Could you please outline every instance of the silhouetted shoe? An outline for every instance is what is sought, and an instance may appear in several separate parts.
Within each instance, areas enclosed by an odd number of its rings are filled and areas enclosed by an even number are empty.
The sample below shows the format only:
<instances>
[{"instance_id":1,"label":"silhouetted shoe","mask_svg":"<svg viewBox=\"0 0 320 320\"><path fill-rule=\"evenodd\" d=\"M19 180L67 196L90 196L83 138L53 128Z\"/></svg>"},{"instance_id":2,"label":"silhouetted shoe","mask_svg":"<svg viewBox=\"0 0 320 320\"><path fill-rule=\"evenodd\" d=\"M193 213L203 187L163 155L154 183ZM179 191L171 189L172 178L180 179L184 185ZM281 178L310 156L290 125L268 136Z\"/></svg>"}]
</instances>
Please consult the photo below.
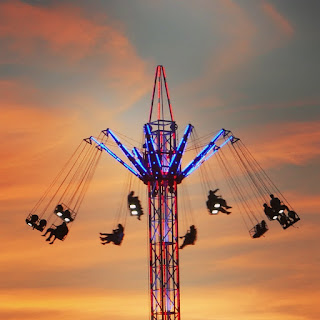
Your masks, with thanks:
<instances>
[{"instance_id":1,"label":"silhouetted shoe","mask_svg":"<svg viewBox=\"0 0 320 320\"><path fill-rule=\"evenodd\" d=\"M50 239L46 239L46 241L50 241Z\"/></svg>"},{"instance_id":2,"label":"silhouetted shoe","mask_svg":"<svg viewBox=\"0 0 320 320\"><path fill-rule=\"evenodd\" d=\"M232 213L229 211L224 212L227 214L228 214Z\"/></svg>"},{"instance_id":3,"label":"silhouetted shoe","mask_svg":"<svg viewBox=\"0 0 320 320\"><path fill-rule=\"evenodd\" d=\"M53 244L53 242L48 243L51 244Z\"/></svg>"},{"instance_id":4,"label":"silhouetted shoe","mask_svg":"<svg viewBox=\"0 0 320 320\"><path fill-rule=\"evenodd\" d=\"M40 235L44 237L47 235L43 234L44 235Z\"/></svg>"},{"instance_id":5,"label":"silhouetted shoe","mask_svg":"<svg viewBox=\"0 0 320 320\"><path fill-rule=\"evenodd\" d=\"M224 208L228 209L233 208L231 206L227 206Z\"/></svg>"}]
</instances>

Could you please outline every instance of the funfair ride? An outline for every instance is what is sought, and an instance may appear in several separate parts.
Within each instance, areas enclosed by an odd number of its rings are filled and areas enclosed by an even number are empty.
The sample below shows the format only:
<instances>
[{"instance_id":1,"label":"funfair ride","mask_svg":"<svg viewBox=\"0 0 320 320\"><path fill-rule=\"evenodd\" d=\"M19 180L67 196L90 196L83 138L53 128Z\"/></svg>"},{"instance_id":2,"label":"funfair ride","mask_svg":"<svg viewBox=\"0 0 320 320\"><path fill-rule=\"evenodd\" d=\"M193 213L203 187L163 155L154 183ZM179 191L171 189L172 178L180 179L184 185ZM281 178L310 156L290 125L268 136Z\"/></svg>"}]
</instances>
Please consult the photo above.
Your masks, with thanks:
<instances>
[{"instance_id":1,"label":"funfair ride","mask_svg":"<svg viewBox=\"0 0 320 320\"><path fill-rule=\"evenodd\" d=\"M253 185L248 198L256 193L259 203L266 202L273 188L282 195L249 152L229 130L221 129L202 149L189 164L182 168L182 158L186 150L187 144L193 129L191 123L187 126L179 143L177 143L177 125L174 119L164 67L159 65L156 69L148 122L143 126L144 140L142 147L134 147L131 151L125 146L121 142L111 129L103 130L97 138L92 136L84 139L50 186L31 211L27 217L26 223L35 230L44 231L50 219L62 220L63 224L59 226L52 224L45 233L51 232L48 241L54 236L52 243L55 239L64 240L70 230L66 226L74 221L99 161L102 151L106 152L116 160L147 186L148 194L149 256L150 263L149 268L151 303L150 312L152 320L180 320L179 240L178 216L178 185L212 156L218 153L218 158L224 159L219 151L223 146L228 145L246 176L246 180ZM279 202L278 207L271 208L265 203L265 213L269 220L278 220L284 230L301 219L290 207ZM252 223L254 215L245 196L245 188L239 184L239 180L232 177L232 167L221 161L221 171L225 171L238 196L239 201ZM207 205L210 214L215 215L220 212L231 213L222 208L225 200L214 195L214 191L210 190ZM251 238L258 238L264 235L268 228L264 220L260 222L255 216L256 224L249 231ZM131 214L139 216L143 214L140 202L131 192L128 197L128 204ZM123 153L124 157L120 157L110 149L109 138L113 141ZM55 200L58 204L53 212L49 210ZM123 233L120 242L114 244L120 245L123 237ZM287 216L283 211L288 211Z\"/></svg>"}]
</instances>

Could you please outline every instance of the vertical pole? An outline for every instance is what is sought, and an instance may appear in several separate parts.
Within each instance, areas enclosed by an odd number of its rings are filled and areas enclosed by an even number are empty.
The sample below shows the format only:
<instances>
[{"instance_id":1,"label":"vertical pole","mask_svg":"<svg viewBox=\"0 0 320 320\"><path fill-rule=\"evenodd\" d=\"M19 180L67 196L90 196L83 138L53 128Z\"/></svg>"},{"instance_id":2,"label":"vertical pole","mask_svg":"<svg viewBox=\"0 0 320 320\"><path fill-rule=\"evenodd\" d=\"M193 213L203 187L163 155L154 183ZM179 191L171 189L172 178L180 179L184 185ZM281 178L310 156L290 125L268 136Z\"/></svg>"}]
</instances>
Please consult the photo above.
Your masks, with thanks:
<instances>
[{"instance_id":1,"label":"vertical pole","mask_svg":"<svg viewBox=\"0 0 320 320\"><path fill-rule=\"evenodd\" d=\"M170 159L176 148L175 123L171 121L161 120L150 123L153 130L151 134L156 147L155 149L159 156L162 168L162 177L160 178L153 175L154 178L148 183L149 211L150 279L151 305L151 320L180 320L179 262L178 241L178 218L177 195L177 182L171 178L169 179L166 174Z\"/></svg>"}]
</instances>

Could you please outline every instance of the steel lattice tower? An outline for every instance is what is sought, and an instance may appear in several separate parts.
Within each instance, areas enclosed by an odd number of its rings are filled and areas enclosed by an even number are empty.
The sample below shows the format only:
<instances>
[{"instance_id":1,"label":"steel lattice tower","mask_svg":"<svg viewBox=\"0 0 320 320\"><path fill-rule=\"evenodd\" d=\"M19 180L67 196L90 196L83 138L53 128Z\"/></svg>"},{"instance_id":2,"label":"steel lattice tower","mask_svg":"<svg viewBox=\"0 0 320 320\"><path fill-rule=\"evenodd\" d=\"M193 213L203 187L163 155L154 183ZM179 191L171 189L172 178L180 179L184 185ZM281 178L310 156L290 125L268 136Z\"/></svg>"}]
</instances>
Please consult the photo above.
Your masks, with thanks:
<instances>
[{"instance_id":1,"label":"steel lattice tower","mask_svg":"<svg viewBox=\"0 0 320 320\"><path fill-rule=\"evenodd\" d=\"M176 123L174 122L166 80L164 68L159 65L156 70L155 83L153 91L151 107L150 112L149 123L144 126L147 145L145 157L150 159L148 164L152 172L152 177L148 183L148 190L149 234L150 256L150 281L151 303L151 320L160 319L180 320L179 264L178 237L177 181L176 170L169 172L170 164L172 158L176 150ZM156 87L158 87L158 119L152 123L151 121ZM163 86L164 85L170 112L170 120L164 120L163 99ZM154 141L154 146L151 145L149 141Z\"/></svg>"},{"instance_id":2,"label":"steel lattice tower","mask_svg":"<svg viewBox=\"0 0 320 320\"><path fill-rule=\"evenodd\" d=\"M142 154L138 148L133 148L132 153L124 146L109 128L101 132L112 138L133 166L127 164L104 144L92 136L86 140L96 143L97 147L107 152L131 172L146 184L148 188L148 210L150 263L149 267L151 302L151 320L180 320L180 294L178 228L178 211L177 186L190 174L213 155L225 144L234 139L228 130L221 129L218 133L200 153L182 170L181 162L188 140L193 128L192 124L188 125L178 145L176 134L177 126L174 120L166 78L164 66L157 66L155 76L149 118L149 122L144 125L145 141ZM155 101L157 95L157 119L152 121ZM219 143L223 138L223 143Z\"/></svg>"}]
</instances>

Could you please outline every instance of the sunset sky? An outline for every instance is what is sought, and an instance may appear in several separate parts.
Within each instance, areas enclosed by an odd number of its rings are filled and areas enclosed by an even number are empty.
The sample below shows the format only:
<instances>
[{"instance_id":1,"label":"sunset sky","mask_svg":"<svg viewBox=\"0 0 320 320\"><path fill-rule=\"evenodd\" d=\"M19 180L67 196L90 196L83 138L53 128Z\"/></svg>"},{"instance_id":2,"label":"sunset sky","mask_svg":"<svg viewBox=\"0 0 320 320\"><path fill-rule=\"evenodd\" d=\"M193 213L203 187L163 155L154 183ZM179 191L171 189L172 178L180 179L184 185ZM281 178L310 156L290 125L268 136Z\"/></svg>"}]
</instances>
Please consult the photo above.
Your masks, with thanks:
<instances>
[{"instance_id":1,"label":"sunset sky","mask_svg":"<svg viewBox=\"0 0 320 320\"><path fill-rule=\"evenodd\" d=\"M174 114L181 133L190 122L201 137L223 128L230 129L244 142L302 218L294 227L283 230L277 222L271 223L265 238L251 239L239 213L234 210L231 215L208 216L205 206L205 196L198 187L200 175L195 175L186 182L195 223L198 229L198 241L180 252L182 320L320 320L320 214L320 62L320 2L315 0L164 0L160 1L146 0L0 0L0 130L1 134L0 205L2 231L0 237L0 319L7 320L100 320L105 319L140 320L149 318L147 219L127 218L125 239L121 247L100 245L99 232L110 232L115 226L115 217L123 203L128 177L126 170L104 153L84 202L66 240L50 246L37 230L33 231L25 223L26 216L81 140L109 127L137 141L141 141L142 127L148 120L155 67L160 64L165 66ZM180 233L184 234L188 225L181 212ZM145 198L144 186L135 180L133 186Z\"/></svg>"}]
</instances>

